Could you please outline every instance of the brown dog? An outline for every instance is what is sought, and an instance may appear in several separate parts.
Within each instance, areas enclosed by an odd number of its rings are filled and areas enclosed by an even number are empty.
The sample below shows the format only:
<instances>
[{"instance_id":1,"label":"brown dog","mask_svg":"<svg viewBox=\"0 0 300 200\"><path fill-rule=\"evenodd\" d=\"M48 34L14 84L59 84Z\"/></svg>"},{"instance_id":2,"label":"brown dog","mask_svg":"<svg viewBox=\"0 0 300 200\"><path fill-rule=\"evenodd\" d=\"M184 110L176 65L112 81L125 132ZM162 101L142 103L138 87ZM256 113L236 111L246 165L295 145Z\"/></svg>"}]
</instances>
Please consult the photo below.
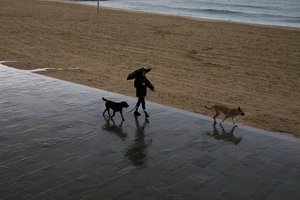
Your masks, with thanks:
<instances>
[{"instance_id":1,"label":"brown dog","mask_svg":"<svg viewBox=\"0 0 300 200\"><path fill-rule=\"evenodd\" d=\"M232 118L232 121L235 126L236 126L236 125L233 118L239 115L244 116L245 114L243 110L238 106L238 108L228 108L227 106L223 105L215 105L211 107L210 107L205 106L205 108L210 109L210 110L214 108L216 114L214 115L216 116L213 117L215 121L216 119L216 118L220 113L221 111L225 116L225 117L222 122L224 122L228 117Z\"/></svg>"},{"instance_id":2,"label":"brown dog","mask_svg":"<svg viewBox=\"0 0 300 200\"><path fill-rule=\"evenodd\" d=\"M123 122L125 120L122 113L123 108L126 108L130 106L125 101L119 102L114 102L106 99L102 97L102 100L106 102L105 104L106 108L103 113L103 117L106 111L107 111L110 118L113 118L115 116L115 112L120 112ZM110 113L110 109L114 110L113 111L113 115L111 117Z\"/></svg>"}]
</instances>

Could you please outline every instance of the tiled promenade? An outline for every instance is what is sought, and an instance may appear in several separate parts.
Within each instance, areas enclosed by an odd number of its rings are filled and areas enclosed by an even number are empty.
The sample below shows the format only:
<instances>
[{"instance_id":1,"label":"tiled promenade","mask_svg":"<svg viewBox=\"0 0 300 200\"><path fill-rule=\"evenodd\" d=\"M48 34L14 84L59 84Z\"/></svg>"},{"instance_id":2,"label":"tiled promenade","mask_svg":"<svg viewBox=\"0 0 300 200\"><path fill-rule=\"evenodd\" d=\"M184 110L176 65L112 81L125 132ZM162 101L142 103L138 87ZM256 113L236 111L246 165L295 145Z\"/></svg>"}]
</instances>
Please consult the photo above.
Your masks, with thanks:
<instances>
[{"instance_id":1,"label":"tiled promenade","mask_svg":"<svg viewBox=\"0 0 300 200\"><path fill-rule=\"evenodd\" d=\"M105 106L100 97L110 98L117 101L125 99L131 107L135 104L136 99L104 91L6 67L0 66L0 200L7 200L111 200L152 200L156 199L163 200L169 199L176 200L190 199L201 200L233 200L237 199L246 200L300 200L300 141L292 137L250 128L241 125L233 130L230 122L221 127L219 123L214 125L212 119L200 115L148 102L148 110L151 117L146 121L143 115L135 119L132 113L123 113L126 120L122 123L118 112L113 122L101 116Z\"/></svg>"}]
</instances>

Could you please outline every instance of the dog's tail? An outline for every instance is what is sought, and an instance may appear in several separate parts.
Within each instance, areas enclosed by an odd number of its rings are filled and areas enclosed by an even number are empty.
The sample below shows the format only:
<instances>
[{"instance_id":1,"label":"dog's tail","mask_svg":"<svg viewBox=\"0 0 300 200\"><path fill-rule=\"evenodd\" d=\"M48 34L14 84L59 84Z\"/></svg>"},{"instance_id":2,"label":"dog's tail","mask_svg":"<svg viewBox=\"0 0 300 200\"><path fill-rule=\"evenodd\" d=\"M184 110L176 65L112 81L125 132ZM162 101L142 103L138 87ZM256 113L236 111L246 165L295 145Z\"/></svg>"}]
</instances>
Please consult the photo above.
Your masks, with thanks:
<instances>
[{"instance_id":1,"label":"dog's tail","mask_svg":"<svg viewBox=\"0 0 300 200\"><path fill-rule=\"evenodd\" d=\"M210 110L214 108L214 106L211 107L205 106L204 107Z\"/></svg>"},{"instance_id":2,"label":"dog's tail","mask_svg":"<svg viewBox=\"0 0 300 200\"><path fill-rule=\"evenodd\" d=\"M102 98L103 101L107 101L107 99L103 97Z\"/></svg>"}]
</instances>

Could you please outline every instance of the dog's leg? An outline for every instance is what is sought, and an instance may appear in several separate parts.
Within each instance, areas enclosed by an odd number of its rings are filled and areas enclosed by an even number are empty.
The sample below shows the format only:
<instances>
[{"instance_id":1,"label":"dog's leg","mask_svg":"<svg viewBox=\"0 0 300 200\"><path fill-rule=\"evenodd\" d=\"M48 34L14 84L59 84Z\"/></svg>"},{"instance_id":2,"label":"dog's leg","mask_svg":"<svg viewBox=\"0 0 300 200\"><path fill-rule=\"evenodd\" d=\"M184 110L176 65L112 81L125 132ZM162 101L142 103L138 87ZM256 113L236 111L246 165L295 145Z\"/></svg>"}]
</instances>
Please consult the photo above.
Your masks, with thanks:
<instances>
[{"instance_id":1,"label":"dog's leg","mask_svg":"<svg viewBox=\"0 0 300 200\"><path fill-rule=\"evenodd\" d=\"M113 115L109 117L112 118L115 116L115 111L113 111Z\"/></svg>"},{"instance_id":2,"label":"dog's leg","mask_svg":"<svg viewBox=\"0 0 300 200\"><path fill-rule=\"evenodd\" d=\"M226 115L225 114L225 118L222 120L221 124L222 123L230 116Z\"/></svg>"},{"instance_id":3,"label":"dog's leg","mask_svg":"<svg viewBox=\"0 0 300 200\"><path fill-rule=\"evenodd\" d=\"M226 133L224 128L222 124L220 122L220 126L222 130L223 135L225 133Z\"/></svg>"},{"instance_id":4,"label":"dog's leg","mask_svg":"<svg viewBox=\"0 0 300 200\"><path fill-rule=\"evenodd\" d=\"M112 126L115 126L115 121L111 118L108 119L112 121Z\"/></svg>"},{"instance_id":5,"label":"dog's leg","mask_svg":"<svg viewBox=\"0 0 300 200\"><path fill-rule=\"evenodd\" d=\"M108 113L109 117L111 117L110 110L110 108L107 108Z\"/></svg>"},{"instance_id":6,"label":"dog's leg","mask_svg":"<svg viewBox=\"0 0 300 200\"><path fill-rule=\"evenodd\" d=\"M107 108L106 108L103 113L103 116L105 116L105 112L107 111Z\"/></svg>"},{"instance_id":7,"label":"dog's leg","mask_svg":"<svg viewBox=\"0 0 300 200\"><path fill-rule=\"evenodd\" d=\"M216 113L213 118L214 118L214 121L216 121L216 117L219 115L219 111L215 110Z\"/></svg>"},{"instance_id":8,"label":"dog's leg","mask_svg":"<svg viewBox=\"0 0 300 200\"><path fill-rule=\"evenodd\" d=\"M234 138L234 133L233 135L234 131L234 129L238 126L234 126L231 130L230 133Z\"/></svg>"},{"instance_id":9,"label":"dog's leg","mask_svg":"<svg viewBox=\"0 0 300 200\"><path fill-rule=\"evenodd\" d=\"M232 121L234 125L234 127L238 127L237 126L234 121L233 117L232 116Z\"/></svg>"},{"instance_id":10,"label":"dog's leg","mask_svg":"<svg viewBox=\"0 0 300 200\"><path fill-rule=\"evenodd\" d=\"M213 117L214 121L216 121L217 114Z\"/></svg>"},{"instance_id":11,"label":"dog's leg","mask_svg":"<svg viewBox=\"0 0 300 200\"><path fill-rule=\"evenodd\" d=\"M123 118L122 109L120 112L122 119L122 121L125 121L124 116Z\"/></svg>"}]
</instances>

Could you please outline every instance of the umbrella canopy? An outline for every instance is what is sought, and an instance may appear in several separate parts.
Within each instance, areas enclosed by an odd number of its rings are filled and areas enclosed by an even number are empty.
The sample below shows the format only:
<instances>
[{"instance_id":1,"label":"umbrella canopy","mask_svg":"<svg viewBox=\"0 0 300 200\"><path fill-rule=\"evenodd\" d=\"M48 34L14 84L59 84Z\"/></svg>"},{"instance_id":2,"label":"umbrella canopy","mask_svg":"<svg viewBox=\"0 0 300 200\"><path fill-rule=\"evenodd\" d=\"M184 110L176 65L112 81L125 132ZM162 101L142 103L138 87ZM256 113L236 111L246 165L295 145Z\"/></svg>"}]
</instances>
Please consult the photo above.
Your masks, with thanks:
<instances>
[{"instance_id":1,"label":"umbrella canopy","mask_svg":"<svg viewBox=\"0 0 300 200\"><path fill-rule=\"evenodd\" d=\"M149 67L142 67L128 74L127 80L135 79L136 78L142 74L142 72L149 73L147 72L151 71L151 68Z\"/></svg>"}]
</instances>

